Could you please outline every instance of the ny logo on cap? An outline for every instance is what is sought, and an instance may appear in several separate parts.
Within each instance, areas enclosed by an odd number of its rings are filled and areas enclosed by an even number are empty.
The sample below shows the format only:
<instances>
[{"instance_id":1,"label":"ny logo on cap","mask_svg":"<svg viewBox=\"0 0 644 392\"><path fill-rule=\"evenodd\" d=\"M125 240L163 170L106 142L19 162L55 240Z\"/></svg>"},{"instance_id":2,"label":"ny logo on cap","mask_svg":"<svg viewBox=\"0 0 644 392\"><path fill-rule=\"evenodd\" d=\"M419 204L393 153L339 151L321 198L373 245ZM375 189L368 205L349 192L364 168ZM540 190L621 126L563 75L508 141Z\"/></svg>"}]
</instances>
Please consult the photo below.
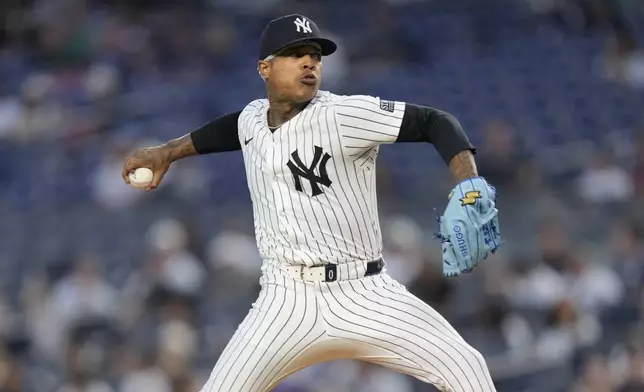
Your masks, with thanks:
<instances>
[{"instance_id":1,"label":"ny logo on cap","mask_svg":"<svg viewBox=\"0 0 644 392\"><path fill-rule=\"evenodd\" d=\"M299 17L295 19L294 23L296 26L298 32L303 33L312 33L312 29L310 27L310 23L307 19Z\"/></svg>"}]
</instances>

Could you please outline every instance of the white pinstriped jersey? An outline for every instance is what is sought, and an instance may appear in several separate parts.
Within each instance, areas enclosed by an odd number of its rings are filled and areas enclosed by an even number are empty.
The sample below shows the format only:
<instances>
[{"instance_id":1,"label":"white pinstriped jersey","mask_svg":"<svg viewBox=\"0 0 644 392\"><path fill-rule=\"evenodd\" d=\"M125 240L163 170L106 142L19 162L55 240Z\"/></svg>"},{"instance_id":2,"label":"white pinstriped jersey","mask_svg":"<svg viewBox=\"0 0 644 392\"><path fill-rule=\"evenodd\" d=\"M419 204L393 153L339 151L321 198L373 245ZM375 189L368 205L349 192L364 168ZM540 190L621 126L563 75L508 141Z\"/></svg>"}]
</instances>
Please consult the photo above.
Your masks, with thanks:
<instances>
[{"instance_id":1,"label":"white pinstriped jersey","mask_svg":"<svg viewBox=\"0 0 644 392\"><path fill-rule=\"evenodd\" d=\"M255 100L246 106L238 120L239 137L243 152L249 189L253 205L255 230L258 247L265 264L312 265L374 260L381 256L382 244L377 205L375 164L380 144L396 142L406 106L404 102L382 100L376 97L360 95L340 96L321 90L304 110L272 133L268 127L267 116L269 105L266 99Z\"/></svg>"},{"instance_id":2,"label":"white pinstriped jersey","mask_svg":"<svg viewBox=\"0 0 644 392\"><path fill-rule=\"evenodd\" d=\"M250 103L239 116L238 127L253 205L258 247L264 260L260 294L222 353L201 392L268 392L291 374L309 366L339 359L365 360L414 377L445 392L494 392L495 388L483 357L463 339L443 317L383 271L369 276L356 270L351 274L350 265L366 264L380 257L382 246L378 217L375 178L375 165L379 144L397 141L406 103L386 101L367 96L340 96L321 91L303 111L272 133L267 126L268 101L258 100ZM337 271L346 270L337 281L309 281L285 272L285 265L318 265L325 263L338 263Z\"/></svg>"}]
</instances>

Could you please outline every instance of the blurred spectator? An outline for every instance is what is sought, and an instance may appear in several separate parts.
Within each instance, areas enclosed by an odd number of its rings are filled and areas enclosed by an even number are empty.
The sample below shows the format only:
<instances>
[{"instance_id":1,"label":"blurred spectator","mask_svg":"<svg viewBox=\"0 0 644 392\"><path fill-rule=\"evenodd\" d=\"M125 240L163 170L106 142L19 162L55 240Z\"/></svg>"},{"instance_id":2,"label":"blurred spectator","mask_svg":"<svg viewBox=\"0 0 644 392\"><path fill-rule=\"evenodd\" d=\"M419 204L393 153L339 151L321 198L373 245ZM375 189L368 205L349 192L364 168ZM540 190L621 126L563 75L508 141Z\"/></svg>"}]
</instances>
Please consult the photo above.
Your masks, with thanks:
<instances>
[{"instance_id":1,"label":"blurred spectator","mask_svg":"<svg viewBox=\"0 0 644 392\"><path fill-rule=\"evenodd\" d=\"M423 234L418 224L408 217L404 216L392 216L388 222L383 222L384 235L386 243L383 255L386 261L388 273L402 284L406 285L417 275L423 267Z\"/></svg>"},{"instance_id":2,"label":"blurred spectator","mask_svg":"<svg viewBox=\"0 0 644 392\"><path fill-rule=\"evenodd\" d=\"M601 331L596 319L591 316L578 312L572 304L565 302L560 302L553 306L547 314L544 327L540 334L536 337L535 348L536 359L543 362L553 362L560 364L572 359L577 349L583 347L588 347L595 343L601 335Z\"/></svg>"},{"instance_id":3,"label":"blurred spectator","mask_svg":"<svg viewBox=\"0 0 644 392\"><path fill-rule=\"evenodd\" d=\"M540 309L548 309L566 298L568 289L568 283L565 277L566 270L570 257L568 253L570 242L568 234L564 228L556 222L549 222L543 226L539 234L539 242L542 262L533 267L522 272L510 281L506 295L507 299L516 306Z\"/></svg>"},{"instance_id":4,"label":"blurred spectator","mask_svg":"<svg viewBox=\"0 0 644 392\"><path fill-rule=\"evenodd\" d=\"M475 324L477 328L469 328L470 334L464 331L464 335L469 339L478 343L478 348L483 355L487 358L492 358L509 352L511 348L510 344L509 335L512 331L508 329L509 325L507 324L510 318L510 307L501 299L491 299L478 312Z\"/></svg>"},{"instance_id":5,"label":"blurred spectator","mask_svg":"<svg viewBox=\"0 0 644 392\"><path fill-rule=\"evenodd\" d=\"M609 150L604 150L597 153L588 167L582 173L579 179L578 186L578 191L581 198L592 205L603 205L608 206L616 204L622 204L628 201L632 197L634 192L632 179L627 171L626 171L616 163L614 155Z\"/></svg>"},{"instance_id":6,"label":"blurred spectator","mask_svg":"<svg viewBox=\"0 0 644 392\"><path fill-rule=\"evenodd\" d=\"M518 174L517 167L521 161L514 136L513 131L507 123L498 120L488 122L484 132L485 138L477 153L477 165L480 171L502 194L506 192L507 188L516 183ZM527 177L524 181L528 181Z\"/></svg>"},{"instance_id":7,"label":"blurred spectator","mask_svg":"<svg viewBox=\"0 0 644 392\"><path fill-rule=\"evenodd\" d=\"M614 226L612 234L612 253L615 261L614 267L624 286L627 299L634 299L639 297L644 283L644 249L641 241L638 237L635 226L629 221L622 221Z\"/></svg>"},{"instance_id":8,"label":"blurred spectator","mask_svg":"<svg viewBox=\"0 0 644 392\"><path fill-rule=\"evenodd\" d=\"M261 262L261 258L258 252L256 241L254 237L242 229L240 223L233 219L229 219L223 226L219 232L209 243L207 247L208 260L215 274L228 274L250 280L255 284L260 275Z\"/></svg>"},{"instance_id":9,"label":"blurred spectator","mask_svg":"<svg viewBox=\"0 0 644 392\"><path fill-rule=\"evenodd\" d=\"M21 353L11 350L9 341L0 341L0 389L4 392L33 392L37 391L35 383L29 379L28 369L21 360ZM40 380L44 382L45 384L45 380Z\"/></svg>"},{"instance_id":10,"label":"blurred spectator","mask_svg":"<svg viewBox=\"0 0 644 392\"><path fill-rule=\"evenodd\" d=\"M572 392L614 392L612 378L605 359L600 355L592 355L585 361L582 371L582 375L574 388Z\"/></svg>"},{"instance_id":11,"label":"blurred spectator","mask_svg":"<svg viewBox=\"0 0 644 392\"><path fill-rule=\"evenodd\" d=\"M122 381L118 390L124 392L172 392L172 389L170 381L166 373L157 366L155 366L153 358L144 358L138 366L130 372L126 374Z\"/></svg>"},{"instance_id":12,"label":"blurred spectator","mask_svg":"<svg viewBox=\"0 0 644 392\"><path fill-rule=\"evenodd\" d=\"M32 309L29 318L32 330L43 355L51 359L59 358L63 353L68 342L76 328L81 327L84 323L103 320L108 321L117 319L118 305L118 294L115 288L101 276L100 271L102 267L97 256L92 254L82 254L75 262L73 268L70 273L52 287L47 296L39 296L36 292L33 300L42 302L31 302Z\"/></svg>"},{"instance_id":13,"label":"blurred spectator","mask_svg":"<svg viewBox=\"0 0 644 392\"><path fill-rule=\"evenodd\" d=\"M0 294L0 336L3 336L8 330L10 326L11 320L11 315L9 306L6 301L4 297Z\"/></svg>"},{"instance_id":14,"label":"blurred spectator","mask_svg":"<svg viewBox=\"0 0 644 392\"><path fill-rule=\"evenodd\" d=\"M21 101L6 99L3 106L8 116L2 119L7 122L3 125L6 134L17 140L27 142L34 139L45 138L49 139L59 137L66 129L68 125L63 106L54 96L55 79L52 75L45 73L31 75L22 85Z\"/></svg>"},{"instance_id":15,"label":"blurred spectator","mask_svg":"<svg viewBox=\"0 0 644 392\"><path fill-rule=\"evenodd\" d=\"M18 131L21 118L22 107L19 98L14 96L6 96L0 98L0 138L2 139L15 138Z\"/></svg>"},{"instance_id":16,"label":"blurred spectator","mask_svg":"<svg viewBox=\"0 0 644 392\"><path fill-rule=\"evenodd\" d=\"M412 387L411 380L407 377L379 367L363 362L353 362L356 374L352 379L349 385L350 390L358 392L385 392L389 391L412 392Z\"/></svg>"},{"instance_id":17,"label":"blurred spectator","mask_svg":"<svg viewBox=\"0 0 644 392\"><path fill-rule=\"evenodd\" d=\"M206 54L210 61L209 63L215 67L220 67L227 59L233 49L233 45L238 41L238 32L231 23L231 22L224 17L210 16L203 32L203 44Z\"/></svg>"},{"instance_id":18,"label":"blurred spectator","mask_svg":"<svg viewBox=\"0 0 644 392\"><path fill-rule=\"evenodd\" d=\"M324 74L322 87L326 90L335 91L342 88L343 84L349 75L350 69L350 65L348 61L348 54L343 37L339 36L333 32L323 29L321 33L325 36L334 41L338 46L337 50L331 55L324 58L323 63L323 70Z\"/></svg>"},{"instance_id":19,"label":"blurred spectator","mask_svg":"<svg viewBox=\"0 0 644 392\"><path fill-rule=\"evenodd\" d=\"M447 315L449 311L449 307L451 296L454 292L454 288L450 281L445 280L442 271L442 265L432 260L423 260L422 267L413 278L407 284L408 290L423 301L427 303L442 314Z\"/></svg>"},{"instance_id":20,"label":"blurred spectator","mask_svg":"<svg viewBox=\"0 0 644 392\"><path fill-rule=\"evenodd\" d=\"M547 17L558 25L570 30L577 32L585 32L589 30L595 30L607 27L618 30L623 28L623 18L620 12L620 8L619 1L603 0L569 0L565 1L549 0L527 0L534 12L540 15Z\"/></svg>"},{"instance_id":21,"label":"blurred spectator","mask_svg":"<svg viewBox=\"0 0 644 392\"><path fill-rule=\"evenodd\" d=\"M191 365L198 346L197 335L193 327L182 321L175 320L169 321L160 327L159 342L159 363L164 372L168 375L170 382L176 386L177 383L184 384L186 377L190 378Z\"/></svg>"},{"instance_id":22,"label":"blurred spectator","mask_svg":"<svg viewBox=\"0 0 644 392\"><path fill-rule=\"evenodd\" d=\"M279 6L279 4L285 0L269 0L265 1L261 0L244 0L240 1L234 0L213 0L213 4L223 6L231 6L238 7L248 12L249 11L255 12L268 11L275 8Z\"/></svg>"},{"instance_id":23,"label":"blurred spectator","mask_svg":"<svg viewBox=\"0 0 644 392\"><path fill-rule=\"evenodd\" d=\"M569 259L568 274L569 272L568 281L569 299L579 312L591 314L596 314L605 308L609 308L619 304L622 299L624 290L623 284L619 277L610 266L604 260L593 258L592 250L583 248L576 248Z\"/></svg>"},{"instance_id":24,"label":"blurred spectator","mask_svg":"<svg viewBox=\"0 0 644 392\"><path fill-rule=\"evenodd\" d=\"M635 141L634 155L635 161L634 167L633 176L635 187L635 196L639 199L644 199L644 127L643 127Z\"/></svg>"},{"instance_id":25,"label":"blurred spectator","mask_svg":"<svg viewBox=\"0 0 644 392\"><path fill-rule=\"evenodd\" d=\"M91 184L93 188L93 195L96 203L108 210L118 210L126 208L133 205L141 196L143 192L127 185L122 178L121 174L123 167L122 159L131 148L123 142L116 141L111 144L96 171Z\"/></svg>"},{"instance_id":26,"label":"blurred spectator","mask_svg":"<svg viewBox=\"0 0 644 392\"><path fill-rule=\"evenodd\" d=\"M115 315L116 307L117 291L101 275L101 261L97 256L88 254L77 259L71 274L54 286L51 296L51 304L62 325L69 325L86 317L101 317L110 318Z\"/></svg>"},{"instance_id":27,"label":"blurred spectator","mask_svg":"<svg viewBox=\"0 0 644 392\"><path fill-rule=\"evenodd\" d=\"M644 353L640 350L639 350L632 353L630 357L629 366L629 371L628 376L626 380L617 390L617 392L636 392L644 390Z\"/></svg>"},{"instance_id":28,"label":"blurred spectator","mask_svg":"<svg viewBox=\"0 0 644 392\"><path fill-rule=\"evenodd\" d=\"M603 76L609 80L626 86L640 89L644 87L644 55L638 47L635 38L630 32L624 31L619 31L609 42L605 51L602 66Z\"/></svg>"},{"instance_id":29,"label":"blurred spectator","mask_svg":"<svg viewBox=\"0 0 644 392\"><path fill-rule=\"evenodd\" d=\"M149 275L138 277L144 280L143 284L150 288L152 304L160 306L170 311L180 306L177 310L183 313L182 304L186 304L192 307L204 288L206 277L206 270L203 264L189 249L188 231L182 222L174 219L162 219L149 228L148 237L151 247L151 251L148 268Z\"/></svg>"},{"instance_id":30,"label":"blurred spectator","mask_svg":"<svg viewBox=\"0 0 644 392\"><path fill-rule=\"evenodd\" d=\"M568 244L561 242L561 230L554 228L547 229L544 236L543 263L536 267L513 283L509 298L517 305L540 308L549 307L563 301L570 301L577 310L593 314L605 308L616 305L622 298L624 288L620 279L607 264L595 261L588 250L580 247L568 249Z\"/></svg>"},{"instance_id":31,"label":"blurred spectator","mask_svg":"<svg viewBox=\"0 0 644 392\"><path fill-rule=\"evenodd\" d=\"M408 42L397 27L396 20L390 10L390 6L384 3L376 2L368 15L369 20L366 30L360 35L353 38L352 47L352 60L354 64L353 68L357 71L359 76L366 70L385 70L390 69L401 63L417 61L420 54L414 47L412 43ZM375 41L379 45L372 45Z\"/></svg>"},{"instance_id":32,"label":"blurred spectator","mask_svg":"<svg viewBox=\"0 0 644 392\"><path fill-rule=\"evenodd\" d=\"M222 350L227 343L227 334L223 331L229 331L231 335L237 329L237 324L245 315L248 310L248 305L254 301L259 292L259 280L261 273L261 260L255 240L244 228L239 220L233 218L225 221L217 235L206 244L205 255L211 275L209 280L207 293L210 300L207 306L208 313L221 315L217 317L210 317L208 336L214 351Z\"/></svg>"},{"instance_id":33,"label":"blurred spectator","mask_svg":"<svg viewBox=\"0 0 644 392\"><path fill-rule=\"evenodd\" d=\"M286 392L296 391L317 392L333 392L341 390L349 390L359 392L373 391L378 392L394 391L409 392L414 391L412 380L408 377L374 364L358 361L341 360L332 362L306 370L289 378L285 383L284 387L278 387L275 391ZM310 384L310 379L320 380Z\"/></svg>"},{"instance_id":34,"label":"blurred spectator","mask_svg":"<svg viewBox=\"0 0 644 392\"><path fill-rule=\"evenodd\" d=\"M90 345L80 345L78 346L72 346L69 352L67 365L69 377L61 387L56 389L56 392L78 392L82 391L91 392L114 392L115 390L101 376L101 372L99 366L96 361L96 354L100 355L97 348Z\"/></svg>"}]
</instances>

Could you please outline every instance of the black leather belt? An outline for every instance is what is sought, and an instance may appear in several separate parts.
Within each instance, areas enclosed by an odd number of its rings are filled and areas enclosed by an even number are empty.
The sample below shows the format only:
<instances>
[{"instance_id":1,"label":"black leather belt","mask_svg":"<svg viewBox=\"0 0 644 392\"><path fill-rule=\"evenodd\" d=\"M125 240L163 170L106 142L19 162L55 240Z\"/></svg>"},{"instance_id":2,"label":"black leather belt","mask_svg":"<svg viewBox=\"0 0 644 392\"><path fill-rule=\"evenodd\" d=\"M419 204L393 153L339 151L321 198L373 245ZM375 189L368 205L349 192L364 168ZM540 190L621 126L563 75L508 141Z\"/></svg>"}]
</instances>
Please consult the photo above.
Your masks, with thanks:
<instances>
[{"instance_id":1,"label":"black leather belt","mask_svg":"<svg viewBox=\"0 0 644 392\"><path fill-rule=\"evenodd\" d=\"M384 268L385 264L384 260L380 257L378 260L367 263L367 267L365 275L366 276L376 275L381 273L383 268Z\"/></svg>"},{"instance_id":2,"label":"black leather belt","mask_svg":"<svg viewBox=\"0 0 644 392\"><path fill-rule=\"evenodd\" d=\"M367 263L366 270L364 275L365 277L379 274L385 266L384 260L380 257L378 260L372 261ZM325 270L325 282L333 282L337 280L337 270L338 264L328 264L324 266Z\"/></svg>"},{"instance_id":3,"label":"black leather belt","mask_svg":"<svg viewBox=\"0 0 644 392\"><path fill-rule=\"evenodd\" d=\"M284 271L291 275L294 278L309 281L334 282L338 280L338 264L325 264L327 265L310 267L302 266L288 266L284 268ZM380 259L367 263L364 277L380 274L386 264L383 259L379 258ZM343 274L347 274L349 276L343 276L342 279L348 279L351 275L350 271L354 266L341 264Z\"/></svg>"}]
</instances>

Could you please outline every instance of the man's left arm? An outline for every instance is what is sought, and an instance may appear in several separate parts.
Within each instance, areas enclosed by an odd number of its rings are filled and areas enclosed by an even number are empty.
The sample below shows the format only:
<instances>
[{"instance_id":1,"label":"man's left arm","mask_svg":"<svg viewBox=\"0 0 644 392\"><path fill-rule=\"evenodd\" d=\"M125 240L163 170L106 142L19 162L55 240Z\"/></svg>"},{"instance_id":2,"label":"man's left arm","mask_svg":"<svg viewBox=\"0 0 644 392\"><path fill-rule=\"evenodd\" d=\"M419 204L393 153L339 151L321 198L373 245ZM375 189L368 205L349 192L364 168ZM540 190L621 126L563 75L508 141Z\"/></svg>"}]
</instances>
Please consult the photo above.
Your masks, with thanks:
<instances>
[{"instance_id":1,"label":"man's left arm","mask_svg":"<svg viewBox=\"0 0 644 392\"><path fill-rule=\"evenodd\" d=\"M498 249L501 242L498 219L498 211L495 206L496 198L496 190L485 181L478 173L474 157L476 151L459 122L453 115L436 109L406 103L404 116L396 142L427 142L432 143L448 166L458 183L450 192L449 201L444 214L439 217L439 237L442 241L443 253L443 272L445 276L456 276L473 270L479 262Z\"/></svg>"},{"instance_id":2,"label":"man's left arm","mask_svg":"<svg viewBox=\"0 0 644 392\"><path fill-rule=\"evenodd\" d=\"M459 182L469 178L477 177L478 173L474 157L476 150L470 141L458 120L452 114L433 108L407 103L396 143L403 142L425 142L432 143L442 158L449 167L455 179Z\"/></svg>"}]
</instances>

